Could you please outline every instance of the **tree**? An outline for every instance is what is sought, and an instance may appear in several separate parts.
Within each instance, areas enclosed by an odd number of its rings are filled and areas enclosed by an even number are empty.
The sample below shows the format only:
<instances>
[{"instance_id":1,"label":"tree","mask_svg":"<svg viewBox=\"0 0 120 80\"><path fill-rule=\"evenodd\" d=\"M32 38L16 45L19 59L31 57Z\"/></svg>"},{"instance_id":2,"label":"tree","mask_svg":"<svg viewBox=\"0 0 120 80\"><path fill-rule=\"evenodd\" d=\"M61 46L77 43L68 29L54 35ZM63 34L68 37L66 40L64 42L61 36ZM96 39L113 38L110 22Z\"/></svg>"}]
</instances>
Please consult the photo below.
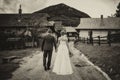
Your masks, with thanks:
<instances>
[{"instance_id":1,"label":"tree","mask_svg":"<svg viewBox=\"0 0 120 80\"><path fill-rule=\"evenodd\" d=\"M116 17L120 17L120 2L117 7L116 14L115 13Z\"/></svg>"}]
</instances>

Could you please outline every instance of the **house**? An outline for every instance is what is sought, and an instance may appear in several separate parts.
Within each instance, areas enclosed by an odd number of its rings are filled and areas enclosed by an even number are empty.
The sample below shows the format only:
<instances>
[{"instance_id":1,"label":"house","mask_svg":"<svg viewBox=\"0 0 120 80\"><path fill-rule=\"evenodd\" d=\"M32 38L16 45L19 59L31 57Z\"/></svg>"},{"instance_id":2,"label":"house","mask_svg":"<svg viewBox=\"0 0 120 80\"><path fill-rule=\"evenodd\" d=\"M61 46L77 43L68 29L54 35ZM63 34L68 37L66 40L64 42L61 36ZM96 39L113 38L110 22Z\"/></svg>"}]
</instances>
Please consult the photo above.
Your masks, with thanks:
<instances>
[{"instance_id":1,"label":"house","mask_svg":"<svg viewBox=\"0 0 120 80\"><path fill-rule=\"evenodd\" d=\"M76 40L78 38L78 34L74 27L71 26L67 27L69 26L65 27L67 26L64 27L65 29L69 40Z\"/></svg>"},{"instance_id":2,"label":"house","mask_svg":"<svg viewBox=\"0 0 120 80\"><path fill-rule=\"evenodd\" d=\"M103 15L101 15L101 18L81 18L80 21L80 25L79 23L78 27L74 28L79 32L79 37L89 38L90 36L91 34L93 38L94 37L100 36L101 37L106 36L110 33L114 33L118 31L120 31L120 18L115 17L103 18Z\"/></svg>"},{"instance_id":3,"label":"house","mask_svg":"<svg viewBox=\"0 0 120 80\"><path fill-rule=\"evenodd\" d=\"M21 38L22 40L24 36L25 36L27 35L23 35L27 32L30 32L32 35L31 39L32 37L35 41L36 40L36 36L40 34L40 33L44 31L44 33L50 24L48 20L49 16L48 14L44 13L22 13L21 4L20 7L18 11L18 14L12 14L14 13L6 14L0 14L0 38L3 38L1 39L0 40L0 45L1 45L0 47L4 45L5 43L10 41L10 42L14 43L13 42L17 41L17 43L21 43L18 41L22 41ZM9 45L16 45L16 43L12 44Z\"/></svg>"}]
</instances>

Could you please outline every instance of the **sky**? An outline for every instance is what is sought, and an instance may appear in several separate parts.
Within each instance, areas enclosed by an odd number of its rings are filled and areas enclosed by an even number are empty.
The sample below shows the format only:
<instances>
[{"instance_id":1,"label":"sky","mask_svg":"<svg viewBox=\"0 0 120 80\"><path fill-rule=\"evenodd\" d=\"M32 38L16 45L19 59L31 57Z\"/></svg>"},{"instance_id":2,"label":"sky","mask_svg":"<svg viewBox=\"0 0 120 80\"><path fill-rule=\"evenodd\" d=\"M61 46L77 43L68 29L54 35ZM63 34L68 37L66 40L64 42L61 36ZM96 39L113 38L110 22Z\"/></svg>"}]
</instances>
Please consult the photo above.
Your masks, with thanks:
<instances>
[{"instance_id":1,"label":"sky","mask_svg":"<svg viewBox=\"0 0 120 80\"><path fill-rule=\"evenodd\" d=\"M120 1L120 0L0 0L0 13L17 13L19 8L19 4L22 4L22 7L23 13L31 13L49 6L54 5L61 3L63 3L76 9L86 13L92 17L95 18L100 17L100 15L104 15L102 16L107 17L112 15L116 12L117 6Z\"/></svg>"}]
</instances>

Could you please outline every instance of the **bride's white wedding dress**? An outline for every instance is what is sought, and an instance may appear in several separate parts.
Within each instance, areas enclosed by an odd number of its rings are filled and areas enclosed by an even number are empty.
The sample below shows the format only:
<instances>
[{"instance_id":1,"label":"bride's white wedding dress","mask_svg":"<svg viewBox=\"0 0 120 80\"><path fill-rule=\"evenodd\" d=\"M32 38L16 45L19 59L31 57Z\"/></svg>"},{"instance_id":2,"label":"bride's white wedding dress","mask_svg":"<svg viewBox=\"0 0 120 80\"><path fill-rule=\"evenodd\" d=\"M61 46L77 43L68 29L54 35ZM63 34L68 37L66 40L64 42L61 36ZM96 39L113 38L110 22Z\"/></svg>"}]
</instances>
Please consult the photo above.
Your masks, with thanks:
<instances>
[{"instance_id":1,"label":"bride's white wedding dress","mask_svg":"<svg viewBox=\"0 0 120 80\"><path fill-rule=\"evenodd\" d=\"M67 41L69 40L67 38L65 34L64 36L62 36L58 39L60 43L58 49L58 50L56 54L57 54L53 68L53 72L54 72L59 75L66 75L74 73L73 72L70 60L69 56L69 52L66 42Z\"/></svg>"}]
</instances>

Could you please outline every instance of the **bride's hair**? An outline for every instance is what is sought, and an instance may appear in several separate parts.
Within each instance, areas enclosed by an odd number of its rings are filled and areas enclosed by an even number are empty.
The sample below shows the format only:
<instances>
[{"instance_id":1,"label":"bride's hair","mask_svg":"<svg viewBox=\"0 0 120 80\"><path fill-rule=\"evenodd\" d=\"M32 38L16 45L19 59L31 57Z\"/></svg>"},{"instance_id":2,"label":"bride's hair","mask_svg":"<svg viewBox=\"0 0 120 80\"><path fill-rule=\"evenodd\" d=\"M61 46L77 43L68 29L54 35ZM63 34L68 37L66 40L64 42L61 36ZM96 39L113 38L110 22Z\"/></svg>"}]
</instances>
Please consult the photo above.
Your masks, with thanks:
<instances>
[{"instance_id":1,"label":"bride's hair","mask_svg":"<svg viewBox=\"0 0 120 80\"><path fill-rule=\"evenodd\" d=\"M52 33L52 31L53 30L49 29L48 28L47 33Z\"/></svg>"},{"instance_id":2,"label":"bride's hair","mask_svg":"<svg viewBox=\"0 0 120 80\"><path fill-rule=\"evenodd\" d=\"M65 35L66 34L66 30L64 28L60 33L61 35Z\"/></svg>"}]
</instances>

